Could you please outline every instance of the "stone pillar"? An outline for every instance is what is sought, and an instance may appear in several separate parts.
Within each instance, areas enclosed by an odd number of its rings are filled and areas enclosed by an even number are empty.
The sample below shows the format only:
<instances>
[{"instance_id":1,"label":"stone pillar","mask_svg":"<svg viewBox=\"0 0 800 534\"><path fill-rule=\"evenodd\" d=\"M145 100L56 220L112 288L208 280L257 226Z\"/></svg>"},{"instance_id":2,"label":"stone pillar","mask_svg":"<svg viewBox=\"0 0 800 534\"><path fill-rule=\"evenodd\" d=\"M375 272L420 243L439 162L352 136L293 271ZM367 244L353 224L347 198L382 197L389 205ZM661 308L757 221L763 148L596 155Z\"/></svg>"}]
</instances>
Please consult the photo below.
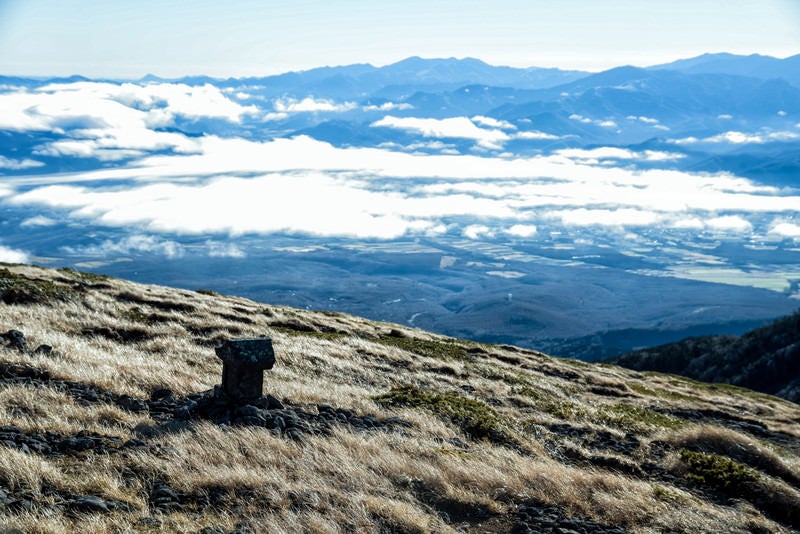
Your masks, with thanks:
<instances>
[{"instance_id":1,"label":"stone pillar","mask_svg":"<svg viewBox=\"0 0 800 534\"><path fill-rule=\"evenodd\" d=\"M272 368L275 362L275 357L271 338L266 337L248 338L225 340L221 346L216 348L216 354L223 362L221 393L230 400L234 402L242 402L262 397L263 381L263 371Z\"/></svg>"}]
</instances>

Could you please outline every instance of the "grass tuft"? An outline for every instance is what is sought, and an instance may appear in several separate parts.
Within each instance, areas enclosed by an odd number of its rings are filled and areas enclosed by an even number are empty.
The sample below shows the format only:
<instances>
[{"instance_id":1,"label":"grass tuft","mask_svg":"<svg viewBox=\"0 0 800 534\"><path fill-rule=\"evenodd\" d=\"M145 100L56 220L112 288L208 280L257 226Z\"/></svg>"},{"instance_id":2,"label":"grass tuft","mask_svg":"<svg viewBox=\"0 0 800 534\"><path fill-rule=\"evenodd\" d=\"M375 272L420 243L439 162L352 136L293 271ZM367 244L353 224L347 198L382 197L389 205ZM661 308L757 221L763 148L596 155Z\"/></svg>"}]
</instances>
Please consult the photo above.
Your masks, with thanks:
<instances>
[{"instance_id":1,"label":"grass tuft","mask_svg":"<svg viewBox=\"0 0 800 534\"><path fill-rule=\"evenodd\" d=\"M8 304L44 304L53 300L66 301L72 300L78 293L75 289L67 285L51 280L44 280L32 278L12 272L4 267L0 272L0 302Z\"/></svg>"},{"instance_id":2,"label":"grass tuft","mask_svg":"<svg viewBox=\"0 0 800 534\"><path fill-rule=\"evenodd\" d=\"M691 480L701 485L709 486L730 496L743 496L759 478L757 472L744 465L734 461L727 457L712 453L697 452L682 448L679 452L680 461L687 467L686 477Z\"/></svg>"},{"instance_id":3,"label":"grass tuft","mask_svg":"<svg viewBox=\"0 0 800 534\"><path fill-rule=\"evenodd\" d=\"M425 339L413 337L404 337L385 335L380 337L379 342L385 345L394 346L421 356L425 356L445 361L471 361L475 357L468 352L468 348L454 340L439 340Z\"/></svg>"},{"instance_id":4,"label":"grass tuft","mask_svg":"<svg viewBox=\"0 0 800 534\"><path fill-rule=\"evenodd\" d=\"M475 439L486 439L493 443L510 444L514 441L508 433L509 423L492 408L480 401L452 392L441 393L426 391L410 385L405 385L392 388L388 393L375 397L376 402L386 406L420 407L427 410L444 419L449 420L458 425L465 434Z\"/></svg>"}]
</instances>

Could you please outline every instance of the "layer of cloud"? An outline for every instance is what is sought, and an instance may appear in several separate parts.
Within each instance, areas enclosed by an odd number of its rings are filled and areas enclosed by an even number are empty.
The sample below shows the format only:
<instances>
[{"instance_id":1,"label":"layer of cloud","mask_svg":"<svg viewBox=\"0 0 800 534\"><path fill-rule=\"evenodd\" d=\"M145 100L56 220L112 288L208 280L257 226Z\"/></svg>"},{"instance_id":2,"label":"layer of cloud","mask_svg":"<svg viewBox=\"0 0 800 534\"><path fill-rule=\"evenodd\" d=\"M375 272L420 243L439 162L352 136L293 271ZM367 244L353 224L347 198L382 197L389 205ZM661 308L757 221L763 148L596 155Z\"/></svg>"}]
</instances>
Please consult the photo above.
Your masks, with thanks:
<instances>
[{"instance_id":1,"label":"layer of cloud","mask_svg":"<svg viewBox=\"0 0 800 534\"><path fill-rule=\"evenodd\" d=\"M737 131L728 131L717 135L704 138L691 137L673 140L675 144L690 144L703 143L718 144L722 143L731 144L763 144L773 142L779 142L790 141L800 139L800 134L795 132L787 131L752 133L748 133Z\"/></svg>"},{"instance_id":2,"label":"layer of cloud","mask_svg":"<svg viewBox=\"0 0 800 534\"><path fill-rule=\"evenodd\" d=\"M456 117L441 119L386 116L382 119L374 122L370 126L392 128L416 132L426 137L443 138L456 138L473 139L480 145L489 148L499 148L504 142L509 140L510 136L499 128L489 129L480 127L467 117Z\"/></svg>"},{"instance_id":3,"label":"layer of cloud","mask_svg":"<svg viewBox=\"0 0 800 534\"><path fill-rule=\"evenodd\" d=\"M180 84L118 84L91 82L47 85L34 91L19 91L0 94L0 129L19 131L38 130L60 134L64 137L33 150L35 155L56 157L67 156L113 161L140 157L154 151L195 152L197 148L196 140L179 133L155 130L175 124L177 118L192 120L205 119L220 119L238 124L245 116L257 113L257 108L250 106L245 107L228 99L218 88L208 85L197 87ZM30 159L19 161L2 158L0 167L16 169L36 167L40 163Z\"/></svg>"},{"instance_id":4,"label":"layer of cloud","mask_svg":"<svg viewBox=\"0 0 800 534\"><path fill-rule=\"evenodd\" d=\"M357 108L356 104L352 102L337 103L328 99L316 99L312 97L307 97L300 100L289 98L279 99L275 101L273 105L275 112L280 113L320 112L338 112L347 111Z\"/></svg>"},{"instance_id":5,"label":"layer of cloud","mask_svg":"<svg viewBox=\"0 0 800 534\"><path fill-rule=\"evenodd\" d=\"M148 254L163 256L172 259L182 257L185 251L184 246L177 242L150 235L136 234L117 240L105 240L99 244L74 247L63 247L64 251L70 254L86 256L97 256L104 257L111 254L117 255Z\"/></svg>"},{"instance_id":6,"label":"layer of cloud","mask_svg":"<svg viewBox=\"0 0 800 534\"><path fill-rule=\"evenodd\" d=\"M602 127L607 128L618 128L618 124L614 121L609 119L593 119L577 114L573 114L569 116L569 119L577 121L586 124L591 124Z\"/></svg>"},{"instance_id":7,"label":"layer of cloud","mask_svg":"<svg viewBox=\"0 0 800 534\"><path fill-rule=\"evenodd\" d=\"M652 162L655 161L668 161L680 159L686 156L678 153L660 151L646 150L638 152L629 149L614 147L599 147L591 149L564 149L556 151L556 154L587 163L597 163L603 160L635 160Z\"/></svg>"},{"instance_id":8,"label":"layer of cloud","mask_svg":"<svg viewBox=\"0 0 800 534\"><path fill-rule=\"evenodd\" d=\"M537 233L538 229L535 225L525 224L516 224L503 231L507 234L516 237L525 238L529 238L533 236Z\"/></svg>"},{"instance_id":9,"label":"layer of cloud","mask_svg":"<svg viewBox=\"0 0 800 534\"><path fill-rule=\"evenodd\" d=\"M50 84L32 91L17 91L0 93L0 107L5 111L0 116L0 129L20 131L35 130L61 132L85 129L166 126L172 124L175 118L180 116L188 119L217 118L237 123L246 115L257 113L257 108L250 106L245 107L228 99L219 89L209 84L198 86L165 83L151 84L79 82L67 84Z\"/></svg>"},{"instance_id":10,"label":"layer of cloud","mask_svg":"<svg viewBox=\"0 0 800 534\"><path fill-rule=\"evenodd\" d=\"M70 217L102 225L141 228L148 232L225 233L229 234L298 233L326 236L392 238L415 233L429 233L450 223L444 220L454 218L507 221L488 224L497 232L519 223L537 225L537 219L573 226L663 226L688 229L748 232L759 213L796 213L800 197L727 174L696 174L672 170L623 168L597 164L582 156L612 155L623 159L652 157L611 148L577 152L562 151L550 156L498 158L409 153L373 148L340 148L306 137L260 142L207 136L196 140L196 153L145 156L134 165L51 178L56 185L37 186L18 194L9 189L15 183L37 183L46 177L11 177L5 186L8 203L18 206L45 206L65 211ZM79 186L83 180L108 184L104 188Z\"/></svg>"},{"instance_id":11,"label":"layer of cloud","mask_svg":"<svg viewBox=\"0 0 800 534\"><path fill-rule=\"evenodd\" d=\"M497 129L508 130L516 130L516 126L509 122L508 121L500 120L491 117L483 116L473 116L471 119L472 122L483 127L493 128Z\"/></svg>"},{"instance_id":12,"label":"layer of cloud","mask_svg":"<svg viewBox=\"0 0 800 534\"><path fill-rule=\"evenodd\" d=\"M36 216L23 220L20 224L20 228L45 227L54 226L58 224L58 221L48 217L39 215L41 216Z\"/></svg>"},{"instance_id":13,"label":"layer of cloud","mask_svg":"<svg viewBox=\"0 0 800 534\"><path fill-rule=\"evenodd\" d=\"M0 169L21 170L45 166L44 163L34 160L26 158L21 160L17 160L0 155Z\"/></svg>"},{"instance_id":14,"label":"layer of cloud","mask_svg":"<svg viewBox=\"0 0 800 534\"><path fill-rule=\"evenodd\" d=\"M389 115L372 123L371 127L382 127L398 129L419 134L425 137L437 138L468 139L474 140L478 147L494 150L500 150L506 142L514 139L531 140L549 140L562 138L559 136L535 130L527 131L517 131L516 126L508 122L484 116L464 117L453 117L442 119L407 117L397 117Z\"/></svg>"},{"instance_id":15,"label":"layer of cloud","mask_svg":"<svg viewBox=\"0 0 800 534\"><path fill-rule=\"evenodd\" d=\"M800 239L800 225L785 222L781 222L773 225L768 232L772 235L791 238Z\"/></svg>"},{"instance_id":16,"label":"layer of cloud","mask_svg":"<svg viewBox=\"0 0 800 534\"><path fill-rule=\"evenodd\" d=\"M385 102L377 106L373 104L364 106L363 109L365 111L380 111L387 112L385 111L404 110L409 110L414 108L413 104L405 103Z\"/></svg>"}]
</instances>

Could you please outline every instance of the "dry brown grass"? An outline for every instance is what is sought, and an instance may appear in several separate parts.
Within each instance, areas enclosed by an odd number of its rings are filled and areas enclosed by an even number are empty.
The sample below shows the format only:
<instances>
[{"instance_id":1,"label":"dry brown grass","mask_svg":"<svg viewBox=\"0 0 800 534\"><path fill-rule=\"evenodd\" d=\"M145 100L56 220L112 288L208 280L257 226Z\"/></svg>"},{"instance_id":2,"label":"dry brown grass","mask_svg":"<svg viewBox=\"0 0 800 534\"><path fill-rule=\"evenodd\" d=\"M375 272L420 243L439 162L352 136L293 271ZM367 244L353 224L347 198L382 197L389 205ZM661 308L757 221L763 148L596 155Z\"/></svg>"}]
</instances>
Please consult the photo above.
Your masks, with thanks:
<instances>
[{"instance_id":1,"label":"dry brown grass","mask_svg":"<svg viewBox=\"0 0 800 534\"><path fill-rule=\"evenodd\" d=\"M685 479L658 478L657 472L638 468L649 462L669 472L676 453L655 457L651 443L702 449L740 462L762 472L777 495L796 494L800 447L791 447L791 437L800 435L800 406L767 397L702 387L681 378L557 360L537 353L454 340L404 327L371 322L354 317L258 304L247 300L110 280L79 290L73 299L21 305L0 304L0 333L13 328L24 332L32 349L43 343L55 347L54 354L27 354L0 347L0 363L23 363L49 372L53 379L73 381L146 400L155 388L168 387L179 396L208 389L219 382L221 366L213 351L213 339L270 334L279 362L265 377L266 391L314 413L318 404L327 404L381 417L400 416L414 426L394 432L357 432L346 427L296 443L259 428L224 428L205 422L160 425L146 414L135 414L110 403L82 403L55 387L0 381L0 423L36 433L55 432L66 435L87 431L122 440L143 439L148 446L107 455L91 453L46 457L0 445L0 489L30 495L37 504L33 511L0 509L0 524L26 532L84 532L195 531L214 524L229 531L246 522L256 532L455 532L458 520L445 521L442 511L479 529L487 517L508 531L517 502L559 507L563 514L623 526L634 532L745 532L760 527L773 532L788 528L760 504L729 502ZM471 438L460 425L432 407L395 406L377 401L378 397L403 384L421 391L467 397L491 408L520 447ZM127 510L75 515L56 505L52 492L62 496L92 495L127 503ZM763 425L763 437L732 430L718 420L696 421L670 416L670 410L710 410ZM181 510L157 513L148 507L148 494L156 481L164 481L186 498ZM72 286L84 281L76 274L11 265L12 272ZM205 495L223 493L223 505L202 505ZM614 450L613 445L636 439L628 449ZM466 450L451 444L451 437L468 444Z\"/></svg>"}]
</instances>

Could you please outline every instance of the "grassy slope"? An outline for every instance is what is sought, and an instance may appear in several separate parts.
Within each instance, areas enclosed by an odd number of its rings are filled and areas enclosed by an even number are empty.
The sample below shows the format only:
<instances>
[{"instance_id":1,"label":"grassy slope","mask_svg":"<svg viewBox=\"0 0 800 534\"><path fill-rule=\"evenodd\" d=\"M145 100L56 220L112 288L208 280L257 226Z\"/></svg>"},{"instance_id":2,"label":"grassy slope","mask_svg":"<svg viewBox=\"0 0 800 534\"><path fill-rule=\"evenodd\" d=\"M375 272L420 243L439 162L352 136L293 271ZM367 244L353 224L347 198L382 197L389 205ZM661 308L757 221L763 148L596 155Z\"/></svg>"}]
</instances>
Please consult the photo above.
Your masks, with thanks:
<instances>
[{"instance_id":1,"label":"grassy slope","mask_svg":"<svg viewBox=\"0 0 800 534\"><path fill-rule=\"evenodd\" d=\"M471 531L507 532L519 527L523 506L546 507L558 515L643 532L671 531L702 532L787 531L800 528L800 406L741 388L713 386L673 376L551 358L535 351L473 343L338 314L310 312L260 304L245 299L138 284L77 273L7 265L0 276L0 334L14 328L25 333L31 350L43 343L55 348L49 355L0 346L0 364L10 369L0 383L0 425L12 425L29 435L79 436L88 431L111 444L138 443L102 453L41 454L0 442L0 494L17 504L0 505L0 526L27 532L194 531L216 525L226 532L246 524L256 532L347 532L351 531L452 532L460 526ZM217 338L262 335L272 336L279 362L265 377L265 390L293 406L315 414L322 403L381 418L398 416L412 424L409 428L365 431L341 425L329 435L306 434L300 442L260 427L220 427L204 421L174 421L151 413L130 411L108 400L123 394L147 400L153 391L167 386L178 397L209 389L219 382L221 365L212 348ZM11 378L10 363L48 371L45 383ZM180 496L180 506L168 509L153 507L154 493L163 484ZM96 496L119 505L106 511L68 505L80 496ZM76 397L64 384L86 384L109 394L91 402Z\"/></svg>"}]
</instances>

